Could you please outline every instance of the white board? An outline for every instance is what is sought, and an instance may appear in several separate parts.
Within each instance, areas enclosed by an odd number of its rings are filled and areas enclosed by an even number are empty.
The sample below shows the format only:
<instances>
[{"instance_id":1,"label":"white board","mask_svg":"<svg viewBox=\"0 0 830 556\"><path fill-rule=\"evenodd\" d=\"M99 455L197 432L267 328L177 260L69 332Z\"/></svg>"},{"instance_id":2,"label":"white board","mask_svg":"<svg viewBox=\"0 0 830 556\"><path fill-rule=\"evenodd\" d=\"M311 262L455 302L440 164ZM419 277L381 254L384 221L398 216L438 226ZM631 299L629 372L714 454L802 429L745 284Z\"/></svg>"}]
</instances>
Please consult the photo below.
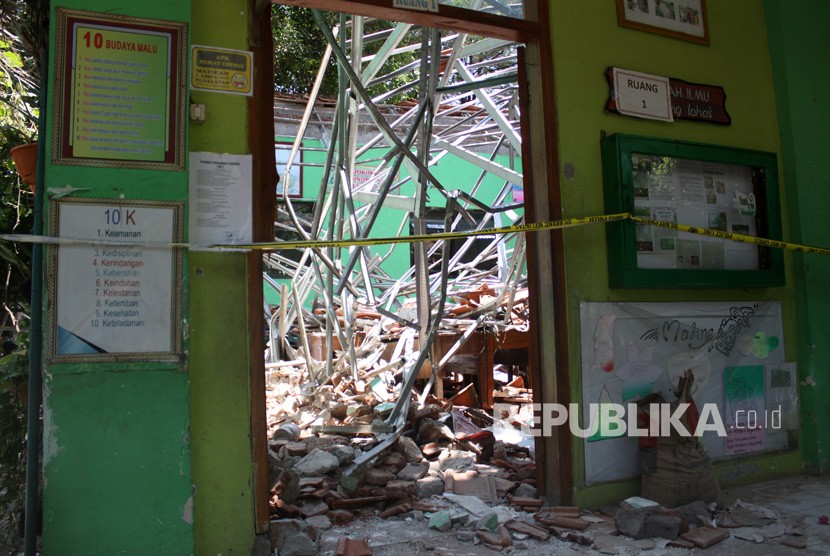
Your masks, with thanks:
<instances>
[{"instance_id":1,"label":"white board","mask_svg":"<svg viewBox=\"0 0 830 556\"><path fill-rule=\"evenodd\" d=\"M697 302L675 303L640 302L629 303L583 302L581 306L582 399L584 420L588 418L588 403L612 402L626 405L652 392L661 392L667 401L674 401L669 389L677 384L679 376L687 369L691 369L695 378L692 395L698 410L706 403L716 403L726 424L732 422L726 414L727 409L736 406L725 401L724 374L726 369L761 367L766 375L766 409L771 410L776 396L791 401L795 394L794 376L788 384L786 392L770 388L771 373L793 368L786 365L780 302ZM590 484L640 476L638 438L625 436L584 442L586 482ZM787 448L787 425L776 429L766 428L762 445L753 445L751 451L772 451ZM714 460L738 454L734 448L726 448L726 439L713 432L705 432L702 438L703 445ZM793 414L796 404L792 403L786 410Z\"/></svg>"}]
</instances>

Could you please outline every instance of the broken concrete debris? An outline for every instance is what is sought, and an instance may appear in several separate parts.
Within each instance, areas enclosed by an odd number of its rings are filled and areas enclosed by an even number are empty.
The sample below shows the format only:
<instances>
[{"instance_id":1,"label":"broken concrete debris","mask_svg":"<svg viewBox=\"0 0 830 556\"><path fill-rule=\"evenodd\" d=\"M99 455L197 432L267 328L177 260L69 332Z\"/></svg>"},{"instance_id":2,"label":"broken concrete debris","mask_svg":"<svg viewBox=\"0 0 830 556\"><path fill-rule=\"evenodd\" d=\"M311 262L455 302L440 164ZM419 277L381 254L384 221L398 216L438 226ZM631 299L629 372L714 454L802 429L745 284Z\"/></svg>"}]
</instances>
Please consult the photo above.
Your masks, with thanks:
<instances>
[{"instance_id":1,"label":"broken concrete debris","mask_svg":"<svg viewBox=\"0 0 830 556\"><path fill-rule=\"evenodd\" d=\"M456 404L448 398L402 390L400 367L380 357L370 365L358 364L355 376L347 364L326 379L307 383L307 367L283 366L269 370L269 454L271 466L271 545L280 555L330 553L355 555L372 554L374 537L356 538L339 531L366 522L407 523L406 530L419 531L430 541L416 541L439 549L441 535L457 543L471 544L470 549L517 550L540 543L550 547L580 544L604 553L670 547L705 549L730 538L797 546L807 543L765 508L739 502L725 509L698 499L673 508L644 497L633 497L593 513L576 506L552 506L538 493L533 445L507 441L494 432L494 419L488 412ZM389 421L391 400L400 395L410 396L396 423ZM522 415L517 410L499 424L521 421ZM337 534L325 551L323 539ZM460 387L450 381L445 393Z\"/></svg>"}]
</instances>

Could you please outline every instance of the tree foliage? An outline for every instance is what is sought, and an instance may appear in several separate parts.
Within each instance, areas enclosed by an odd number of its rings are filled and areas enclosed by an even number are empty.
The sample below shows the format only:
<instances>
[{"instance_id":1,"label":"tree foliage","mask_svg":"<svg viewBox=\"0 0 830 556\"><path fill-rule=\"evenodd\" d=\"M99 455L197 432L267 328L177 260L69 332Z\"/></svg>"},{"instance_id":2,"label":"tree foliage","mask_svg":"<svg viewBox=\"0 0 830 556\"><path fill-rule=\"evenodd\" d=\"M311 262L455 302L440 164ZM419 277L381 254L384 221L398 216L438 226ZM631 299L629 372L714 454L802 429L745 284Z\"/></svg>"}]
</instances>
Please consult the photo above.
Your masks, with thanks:
<instances>
[{"instance_id":1,"label":"tree foliage","mask_svg":"<svg viewBox=\"0 0 830 556\"><path fill-rule=\"evenodd\" d=\"M327 45L324 35L317 25L310 9L275 4L272 8L272 27L274 42L275 91L279 93L301 96L309 96ZM417 49L400 53L389 59L381 69L380 75L392 75L387 79L383 79L368 88L372 96L395 90L405 84L417 79L417 66L407 71L395 72L418 59L419 53ZM385 34L394 24L384 20L367 20L363 32L364 44L363 57L375 54L382 45ZM336 61L333 55L328 64L319 95L326 98L335 98L338 93L338 74ZM325 21L330 28L337 28L340 23L340 15L332 12L323 12ZM421 28L410 31L403 41L405 45L420 42ZM394 102L414 96L411 90L390 97L386 102ZM351 25L347 24L344 31L347 44L346 50L350 53ZM338 37L341 32L338 28Z\"/></svg>"},{"instance_id":2,"label":"tree foliage","mask_svg":"<svg viewBox=\"0 0 830 556\"><path fill-rule=\"evenodd\" d=\"M0 0L0 233L30 233L33 228L33 195L21 181L8 152L16 146L35 141L38 135L38 111L41 64L46 55L49 11L47 0ZM24 497L26 430L25 386L28 363L28 322L30 306L32 254L29 245L2 241L0 247L0 326L3 331L3 350L0 354L0 552L14 544Z\"/></svg>"}]
</instances>

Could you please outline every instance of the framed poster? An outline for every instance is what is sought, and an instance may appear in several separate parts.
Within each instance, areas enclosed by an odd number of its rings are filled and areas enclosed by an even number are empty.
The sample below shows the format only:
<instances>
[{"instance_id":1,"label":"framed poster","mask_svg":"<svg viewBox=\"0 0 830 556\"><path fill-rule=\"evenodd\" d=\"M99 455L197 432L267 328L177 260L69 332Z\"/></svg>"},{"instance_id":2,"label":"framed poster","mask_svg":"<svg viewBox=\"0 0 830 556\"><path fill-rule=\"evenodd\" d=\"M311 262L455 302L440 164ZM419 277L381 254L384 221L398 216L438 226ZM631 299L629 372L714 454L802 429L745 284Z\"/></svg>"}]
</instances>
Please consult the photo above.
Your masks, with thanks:
<instances>
[{"instance_id":1,"label":"framed poster","mask_svg":"<svg viewBox=\"0 0 830 556\"><path fill-rule=\"evenodd\" d=\"M617 0L617 8L618 22L620 26L636 29L705 45L710 45L706 13L706 7L705 0Z\"/></svg>"},{"instance_id":2,"label":"framed poster","mask_svg":"<svg viewBox=\"0 0 830 556\"><path fill-rule=\"evenodd\" d=\"M606 225L610 287L678 288L723 287L739 288L779 286L784 284L783 252L779 249L727 239L732 234L777 240L781 240L781 219L775 154L734 148L615 134L601 140L606 211L610 214L626 211L636 217L668 224L663 226L627 220ZM698 233L677 230L677 224L696 228Z\"/></svg>"},{"instance_id":3,"label":"framed poster","mask_svg":"<svg viewBox=\"0 0 830 556\"><path fill-rule=\"evenodd\" d=\"M182 331L183 249L177 246L183 239L184 208L182 202L122 201L115 199L78 199L54 199L50 204L50 235L71 241L49 249L48 269L49 317L47 332L47 353L52 362L155 360L176 360L181 352Z\"/></svg>"},{"instance_id":4,"label":"framed poster","mask_svg":"<svg viewBox=\"0 0 830 556\"><path fill-rule=\"evenodd\" d=\"M186 66L187 24L180 22L173 22L63 9L58 8L54 109L56 120L52 135L52 162L58 164L169 170L183 170L185 163L185 108L187 99Z\"/></svg>"}]
</instances>

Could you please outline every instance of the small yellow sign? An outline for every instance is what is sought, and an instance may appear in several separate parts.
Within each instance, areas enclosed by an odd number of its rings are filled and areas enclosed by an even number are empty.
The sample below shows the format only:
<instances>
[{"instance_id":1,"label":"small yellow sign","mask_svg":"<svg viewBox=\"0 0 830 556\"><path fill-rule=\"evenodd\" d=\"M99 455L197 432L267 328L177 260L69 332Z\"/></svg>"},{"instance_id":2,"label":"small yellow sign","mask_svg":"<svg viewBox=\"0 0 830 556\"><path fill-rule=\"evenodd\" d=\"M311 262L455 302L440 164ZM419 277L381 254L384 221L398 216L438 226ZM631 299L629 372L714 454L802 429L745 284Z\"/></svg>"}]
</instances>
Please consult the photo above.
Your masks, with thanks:
<instances>
[{"instance_id":1,"label":"small yellow sign","mask_svg":"<svg viewBox=\"0 0 830 556\"><path fill-rule=\"evenodd\" d=\"M253 53L249 51L223 49L193 45L191 49L191 74L190 83L191 89L233 94L252 95L252 75Z\"/></svg>"}]
</instances>

